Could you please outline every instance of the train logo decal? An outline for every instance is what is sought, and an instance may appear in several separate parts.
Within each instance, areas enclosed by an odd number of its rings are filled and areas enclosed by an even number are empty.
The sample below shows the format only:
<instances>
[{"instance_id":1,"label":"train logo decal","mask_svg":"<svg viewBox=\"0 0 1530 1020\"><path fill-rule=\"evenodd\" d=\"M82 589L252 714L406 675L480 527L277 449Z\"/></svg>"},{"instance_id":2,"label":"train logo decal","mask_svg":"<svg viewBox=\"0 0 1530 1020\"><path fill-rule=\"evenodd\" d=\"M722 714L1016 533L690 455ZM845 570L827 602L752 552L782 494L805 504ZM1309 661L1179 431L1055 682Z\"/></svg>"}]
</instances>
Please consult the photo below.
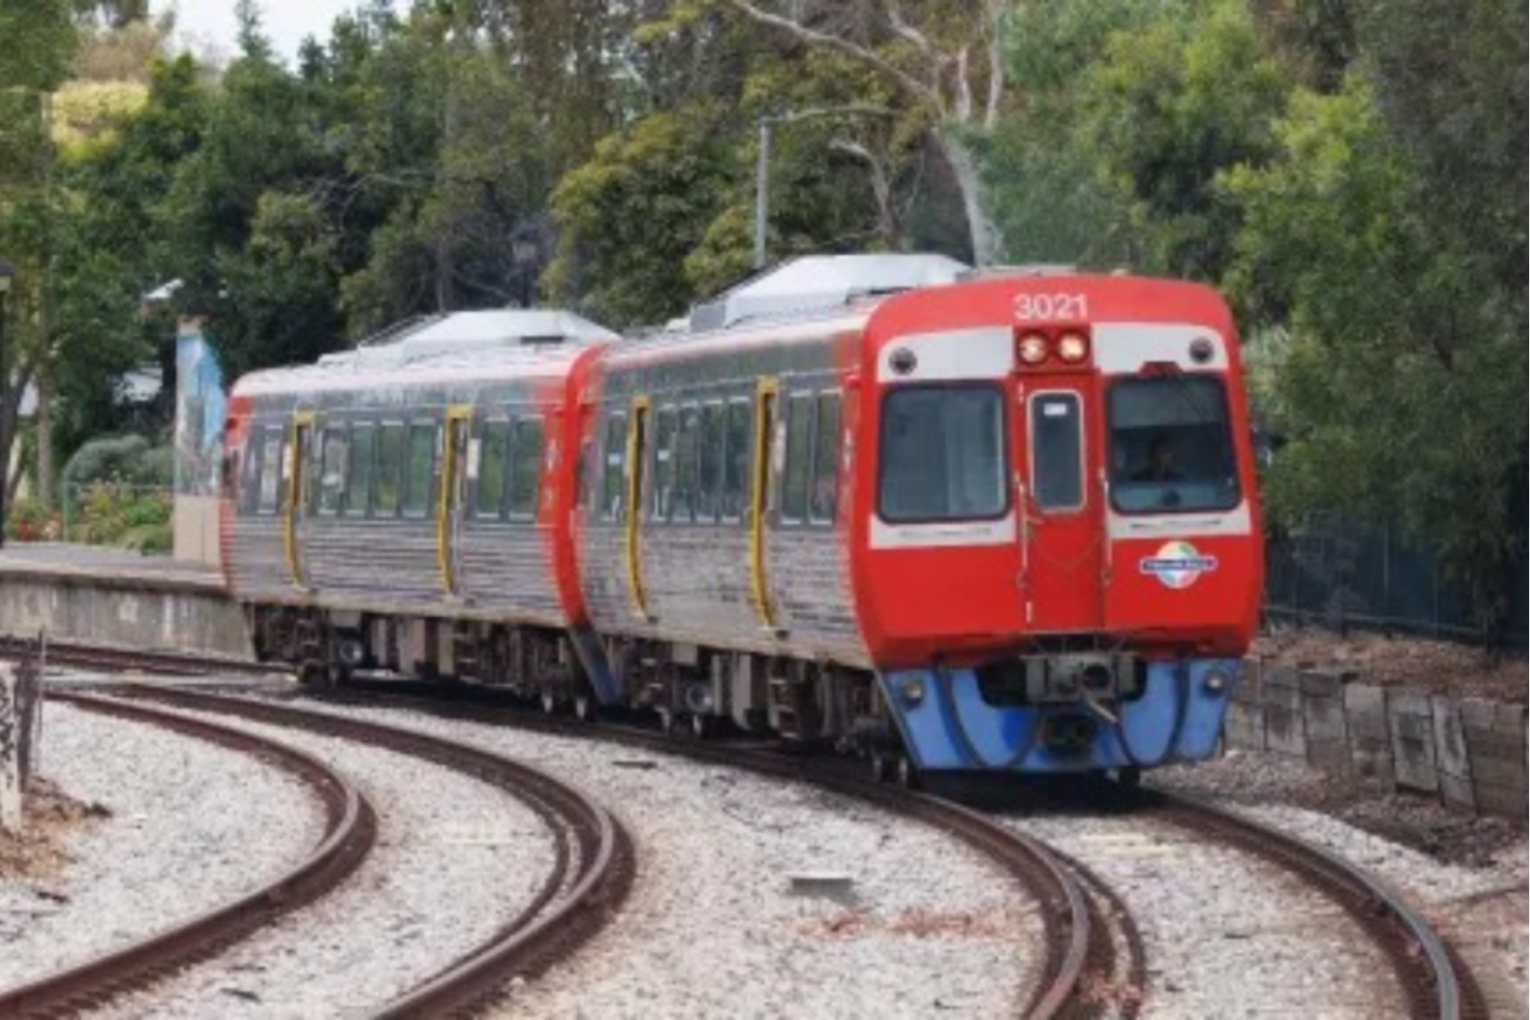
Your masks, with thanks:
<instances>
[{"instance_id":1,"label":"train logo decal","mask_svg":"<svg viewBox=\"0 0 1530 1020\"><path fill-rule=\"evenodd\" d=\"M1184 589L1194 584L1202 574L1216 570L1218 563L1215 557L1201 554L1190 542L1176 540L1164 544L1151 556L1145 557L1139 562L1142 573L1156 576L1163 585L1171 589Z\"/></svg>"}]
</instances>

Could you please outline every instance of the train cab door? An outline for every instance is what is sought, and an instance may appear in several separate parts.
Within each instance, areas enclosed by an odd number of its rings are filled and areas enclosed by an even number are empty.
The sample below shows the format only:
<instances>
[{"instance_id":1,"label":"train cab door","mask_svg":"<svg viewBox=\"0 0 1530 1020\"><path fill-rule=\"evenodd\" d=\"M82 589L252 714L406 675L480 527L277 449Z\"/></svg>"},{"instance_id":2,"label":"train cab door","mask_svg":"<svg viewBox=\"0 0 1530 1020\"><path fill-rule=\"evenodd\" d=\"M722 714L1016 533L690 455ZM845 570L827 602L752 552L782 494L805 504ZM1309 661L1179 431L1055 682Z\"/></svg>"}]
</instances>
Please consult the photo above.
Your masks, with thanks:
<instances>
[{"instance_id":1,"label":"train cab door","mask_svg":"<svg viewBox=\"0 0 1530 1020\"><path fill-rule=\"evenodd\" d=\"M471 405L452 405L447 408L442 481L437 510L438 559L443 589L448 596L455 597L460 595L462 568L462 548L466 523L466 491L468 474L474 473L470 461L470 438L472 411Z\"/></svg>"},{"instance_id":2,"label":"train cab door","mask_svg":"<svg viewBox=\"0 0 1530 1020\"><path fill-rule=\"evenodd\" d=\"M650 399L645 396L637 396L632 403L625 461L625 491L621 506L624 535L623 549L629 594L634 614L645 620L649 618L648 603L642 567L641 528L643 500L648 487L644 476L650 443Z\"/></svg>"},{"instance_id":3,"label":"train cab door","mask_svg":"<svg viewBox=\"0 0 1530 1020\"><path fill-rule=\"evenodd\" d=\"M282 459L281 478L286 490L282 504L284 551L289 583L299 588L309 587L303 552L308 536L308 519L311 507L310 491L313 480L313 445L314 414L310 410L294 413Z\"/></svg>"},{"instance_id":4,"label":"train cab door","mask_svg":"<svg viewBox=\"0 0 1530 1020\"><path fill-rule=\"evenodd\" d=\"M775 378L763 378L756 384L754 428L752 440L749 498L747 517L749 532L749 572L751 597L760 627L772 630L776 628L776 614L770 588L765 539L770 505L770 494L777 426L779 419L779 381Z\"/></svg>"},{"instance_id":5,"label":"train cab door","mask_svg":"<svg viewBox=\"0 0 1530 1020\"><path fill-rule=\"evenodd\" d=\"M1028 375L1017 383L1014 423L1016 492L1022 563L1022 595L1027 628L1035 632L1058 633L1100 630L1104 621L1104 555L1102 492L1090 483L1100 470L1095 421L1098 414L1089 372Z\"/></svg>"}]
</instances>

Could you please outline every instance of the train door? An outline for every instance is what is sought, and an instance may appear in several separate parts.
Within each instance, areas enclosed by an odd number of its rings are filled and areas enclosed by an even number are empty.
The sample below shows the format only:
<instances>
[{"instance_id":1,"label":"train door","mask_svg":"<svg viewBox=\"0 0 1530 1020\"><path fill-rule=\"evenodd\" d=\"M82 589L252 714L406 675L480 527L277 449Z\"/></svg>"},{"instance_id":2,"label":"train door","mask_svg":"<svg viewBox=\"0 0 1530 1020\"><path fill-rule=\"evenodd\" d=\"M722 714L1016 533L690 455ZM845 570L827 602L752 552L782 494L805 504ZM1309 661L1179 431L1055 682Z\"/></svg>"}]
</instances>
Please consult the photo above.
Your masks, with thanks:
<instances>
[{"instance_id":1,"label":"train door","mask_svg":"<svg viewBox=\"0 0 1530 1020\"><path fill-rule=\"evenodd\" d=\"M761 627L775 628L774 602L771 596L765 552L765 537L772 470L772 451L778 418L779 381L773 377L758 381L755 398L755 427L753 435L748 516L749 536L749 571L752 599Z\"/></svg>"},{"instance_id":2,"label":"train door","mask_svg":"<svg viewBox=\"0 0 1530 1020\"><path fill-rule=\"evenodd\" d=\"M438 560L443 588L447 595L454 597L460 594L462 563L462 548L465 524L466 482L469 471L469 437L473 409L468 405L452 405L447 409L442 482L437 513Z\"/></svg>"},{"instance_id":3,"label":"train door","mask_svg":"<svg viewBox=\"0 0 1530 1020\"><path fill-rule=\"evenodd\" d=\"M1017 385L1014 423L1017 503L1022 560L1024 610L1027 626L1033 631L1051 633L1098 630L1103 624L1104 569L1103 510L1100 493L1089 483L1101 471L1091 438L1098 409L1094 406L1088 373L1061 373L1027 377Z\"/></svg>"},{"instance_id":4,"label":"train door","mask_svg":"<svg viewBox=\"0 0 1530 1020\"><path fill-rule=\"evenodd\" d=\"M646 488L644 476L649 444L650 401L645 395L633 399L630 426L627 438L626 465L626 493L621 507L624 531L624 555L630 596L634 612L642 618L648 618L648 608L641 561L641 525L643 500Z\"/></svg>"},{"instance_id":5,"label":"train door","mask_svg":"<svg viewBox=\"0 0 1530 1020\"><path fill-rule=\"evenodd\" d=\"M314 413L310 412L296 412L293 417L287 445L283 455L281 476L286 488L283 506L284 528L284 549L289 582L300 589L308 586L303 550L307 540L309 507L312 476Z\"/></svg>"}]
</instances>

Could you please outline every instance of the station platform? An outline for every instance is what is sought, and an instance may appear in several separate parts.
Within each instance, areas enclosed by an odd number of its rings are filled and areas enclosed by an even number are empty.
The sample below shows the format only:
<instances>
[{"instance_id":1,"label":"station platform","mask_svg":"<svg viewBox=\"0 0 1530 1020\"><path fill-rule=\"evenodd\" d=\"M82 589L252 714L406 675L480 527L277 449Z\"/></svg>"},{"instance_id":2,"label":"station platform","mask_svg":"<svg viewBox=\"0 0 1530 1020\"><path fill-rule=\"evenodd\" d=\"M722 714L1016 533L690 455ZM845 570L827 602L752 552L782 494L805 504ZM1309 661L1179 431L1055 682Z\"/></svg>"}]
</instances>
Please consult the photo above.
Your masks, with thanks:
<instances>
[{"instance_id":1,"label":"station platform","mask_svg":"<svg viewBox=\"0 0 1530 1020\"><path fill-rule=\"evenodd\" d=\"M220 571L204 563L145 556L121 549L58 543L8 543L0 552L0 634L30 638L43 631L57 639L158 650L211 653L240 658L252 657L243 611L228 595Z\"/></svg>"}]
</instances>

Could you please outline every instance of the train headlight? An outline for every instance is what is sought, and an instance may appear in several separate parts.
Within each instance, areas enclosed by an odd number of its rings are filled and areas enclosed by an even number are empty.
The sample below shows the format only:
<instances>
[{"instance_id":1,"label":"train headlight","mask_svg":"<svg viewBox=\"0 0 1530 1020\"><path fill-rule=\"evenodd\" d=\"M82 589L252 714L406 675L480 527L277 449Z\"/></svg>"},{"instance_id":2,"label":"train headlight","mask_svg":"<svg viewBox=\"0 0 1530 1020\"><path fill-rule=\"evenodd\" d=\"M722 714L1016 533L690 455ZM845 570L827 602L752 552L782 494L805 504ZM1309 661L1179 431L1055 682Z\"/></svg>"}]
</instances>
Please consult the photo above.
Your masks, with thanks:
<instances>
[{"instance_id":1,"label":"train headlight","mask_svg":"<svg viewBox=\"0 0 1530 1020\"><path fill-rule=\"evenodd\" d=\"M908 677L902 682L901 693L905 702L912 706L920 704L925 696L925 686L923 677Z\"/></svg>"},{"instance_id":2,"label":"train headlight","mask_svg":"<svg viewBox=\"0 0 1530 1020\"><path fill-rule=\"evenodd\" d=\"M1037 333L1031 333L1020 336L1017 346L1019 359L1025 365L1037 365L1044 361L1048 354L1048 342L1045 335Z\"/></svg>"},{"instance_id":3,"label":"train headlight","mask_svg":"<svg viewBox=\"0 0 1530 1020\"><path fill-rule=\"evenodd\" d=\"M1070 332L1062 335L1059 339L1057 345L1058 356L1065 362L1072 363L1082 362L1088 355L1088 339L1081 334Z\"/></svg>"},{"instance_id":4,"label":"train headlight","mask_svg":"<svg viewBox=\"0 0 1530 1020\"><path fill-rule=\"evenodd\" d=\"M1220 695L1228 688L1228 676L1219 670L1212 669L1204 678L1204 686L1207 692L1214 695Z\"/></svg>"}]
</instances>

